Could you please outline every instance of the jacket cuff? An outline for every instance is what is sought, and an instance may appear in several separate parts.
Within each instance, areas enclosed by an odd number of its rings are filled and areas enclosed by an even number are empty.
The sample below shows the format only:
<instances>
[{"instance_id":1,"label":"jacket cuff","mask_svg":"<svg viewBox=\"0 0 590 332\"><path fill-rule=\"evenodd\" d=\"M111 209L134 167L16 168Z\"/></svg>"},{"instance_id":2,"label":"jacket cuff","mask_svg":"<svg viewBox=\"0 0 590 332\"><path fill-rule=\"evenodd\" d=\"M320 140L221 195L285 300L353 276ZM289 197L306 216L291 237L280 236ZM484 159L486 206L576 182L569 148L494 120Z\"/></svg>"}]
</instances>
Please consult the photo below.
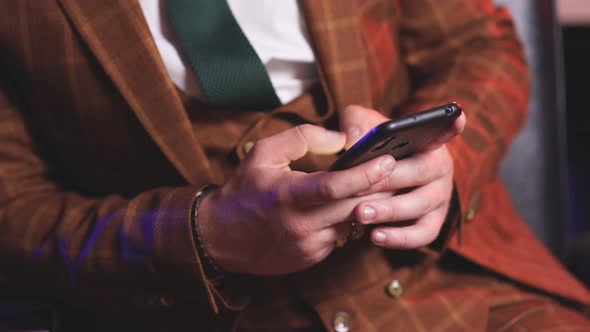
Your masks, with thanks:
<instances>
[{"instance_id":1,"label":"jacket cuff","mask_svg":"<svg viewBox=\"0 0 590 332\"><path fill-rule=\"evenodd\" d=\"M159 297L168 299L162 306L167 306L198 303L202 305L208 305L212 312L218 313L219 309L214 299L214 292L205 276L202 264L198 256L192 233L192 209L195 197L200 189L192 187L173 188L168 198L160 210L152 213L159 213L167 215L157 218L158 222L154 227L155 256L156 268L162 276L163 287L156 287L160 289L168 290L169 294L163 294Z\"/></svg>"},{"instance_id":2,"label":"jacket cuff","mask_svg":"<svg viewBox=\"0 0 590 332\"><path fill-rule=\"evenodd\" d=\"M204 284L208 299L212 309L215 314L219 314L222 309L227 309L233 311L243 310L250 300L250 297L240 291L244 290L249 288L245 284L249 278L239 275L226 273L219 268L208 256L203 245L199 230L198 210L202 199L212 190L217 187L210 185L206 185L197 191L194 196L191 204L190 223L192 237L199 268L199 275Z\"/></svg>"}]
</instances>

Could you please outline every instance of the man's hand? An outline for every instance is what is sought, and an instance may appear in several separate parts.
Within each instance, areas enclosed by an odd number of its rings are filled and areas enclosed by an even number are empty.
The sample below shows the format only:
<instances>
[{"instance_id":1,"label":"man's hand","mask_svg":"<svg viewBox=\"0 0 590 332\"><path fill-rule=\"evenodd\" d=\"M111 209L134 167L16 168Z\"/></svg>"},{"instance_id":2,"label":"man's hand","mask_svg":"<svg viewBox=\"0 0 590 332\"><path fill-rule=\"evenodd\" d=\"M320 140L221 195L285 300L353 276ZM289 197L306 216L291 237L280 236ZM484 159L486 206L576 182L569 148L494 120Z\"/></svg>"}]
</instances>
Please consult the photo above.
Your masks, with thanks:
<instances>
[{"instance_id":1,"label":"man's hand","mask_svg":"<svg viewBox=\"0 0 590 332\"><path fill-rule=\"evenodd\" d=\"M257 142L247 157L238 168L235 174L224 186L205 197L199 209L199 226L205 249L215 262L225 271L250 274L271 275L285 274L309 267L323 260L335 247L335 242L348 236L354 209L361 201L369 199L376 203L392 194L388 193L361 195L383 181L393 171L395 162L391 156L384 156L345 171L331 172L304 173L290 170L289 163L302 157L307 153L336 153L344 147L346 135L310 125L302 125Z\"/></svg>"},{"instance_id":2,"label":"man's hand","mask_svg":"<svg viewBox=\"0 0 590 332\"><path fill-rule=\"evenodd\" d=\"M362 194L370 194L378 192L402 192L386 198L365 200L355 208L355 215L360 224L370 224L381 225L372 229L371 238L376 245L392 249L414 249L427 245L436 239L444 222L449 207L453 185L453 159L444 144L462 131L467 121L463 113L455 122L453 128L439 138L424 151L397 162L394 170L384 179ZM340 120L341 129L347 133L346 147L351 146L374 126L389 120L376 111L357 106L351 106L344 110Z\"/></svg>"}]
</instances>

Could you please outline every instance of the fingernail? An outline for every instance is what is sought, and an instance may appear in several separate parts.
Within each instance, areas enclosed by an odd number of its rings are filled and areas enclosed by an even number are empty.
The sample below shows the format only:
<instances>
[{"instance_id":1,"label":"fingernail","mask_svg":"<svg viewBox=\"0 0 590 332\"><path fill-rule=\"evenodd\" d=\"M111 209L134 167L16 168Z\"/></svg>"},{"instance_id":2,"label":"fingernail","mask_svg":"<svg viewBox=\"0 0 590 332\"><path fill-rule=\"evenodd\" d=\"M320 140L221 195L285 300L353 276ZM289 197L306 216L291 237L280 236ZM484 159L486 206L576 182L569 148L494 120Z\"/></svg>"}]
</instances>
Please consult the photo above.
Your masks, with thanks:
<instances>
[{"instance_id":1,"label":"fingernail","mask_svg":"<svg viewBox=\"0 0 590 332\"><path fill-rule=\"evenodd\" d=\"M376 215L376 211L373 207L369 206L365 206L363 209L363 221L368 221L372 220L375 216Z\"/></svg>"},{"instance_id":2,"label":"fingernail","mask_svg":"<svg viewBox=\"0 0 590 332\"><path fill-rule=\"evenodd\" d=\"M387 173L391 172L393 170L394 166L394 160L390 157L383 157L380 163L381 168Z\"/></svg>"},{"instance_id":3,"label":"fingernail","mask_svg":"<svg viewBox=\"0 0 590 332\"><path fill-rule=\"evenodd\" d=\"M374 242L377 243L383 243L386 239L386 234L380 231L377 231L374 235Z\"/></svg>"}]
</instances>

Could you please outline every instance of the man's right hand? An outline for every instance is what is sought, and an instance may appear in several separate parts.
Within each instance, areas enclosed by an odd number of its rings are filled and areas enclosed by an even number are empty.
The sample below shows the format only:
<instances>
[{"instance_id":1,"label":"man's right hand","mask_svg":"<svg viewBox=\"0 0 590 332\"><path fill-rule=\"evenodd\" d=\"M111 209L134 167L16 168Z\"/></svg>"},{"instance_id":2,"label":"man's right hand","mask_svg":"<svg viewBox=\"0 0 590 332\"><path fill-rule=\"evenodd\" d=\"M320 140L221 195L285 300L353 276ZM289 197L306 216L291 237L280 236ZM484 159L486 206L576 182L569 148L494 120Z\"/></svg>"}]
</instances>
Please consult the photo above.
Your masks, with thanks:
<instances>
[{"instance_id":1,"label":"man's right hand","mask_svg":"<svg viewBox=\"0 0 590 332\"><path fill-rule=\"evenodd\" d=\"M391 156L383 156L347 170L335 172L318 172L309 174L291 170L289 163L302 157L307 153L326 154L336 153L344 147L346 138L344 134L309 125L302 125L258 141L231 178L224 186L205 197L199 209L199 227L203 244L209 256L224 270L230 272L263 275L278 275L298 271L319 263L335 249L335 242L348 236L354 209L362 200L385 198L383 193L366 196L355 196L384 179L393 170L395 162Z\"/></svg>"}]
</instances>

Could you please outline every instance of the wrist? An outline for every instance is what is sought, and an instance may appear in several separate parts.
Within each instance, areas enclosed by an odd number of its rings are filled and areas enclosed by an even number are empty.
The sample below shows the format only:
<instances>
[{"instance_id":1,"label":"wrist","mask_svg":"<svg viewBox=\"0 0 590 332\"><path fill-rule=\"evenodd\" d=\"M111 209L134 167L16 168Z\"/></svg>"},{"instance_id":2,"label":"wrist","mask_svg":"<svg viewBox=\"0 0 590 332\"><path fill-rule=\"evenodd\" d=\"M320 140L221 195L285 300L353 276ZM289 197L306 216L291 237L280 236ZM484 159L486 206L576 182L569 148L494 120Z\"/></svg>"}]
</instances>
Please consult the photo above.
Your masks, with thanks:
<instances>
[{"instance_id":1,"label":"wrist","mask_svg":"<svg viewBox=\"0 0 590 332\"><path fill-rule=\"evenodd\" d=\"M206 247L206 243L203 237L202 229L203 227L203 220L207 219L205 211L209 210L206 201L208 197L219 186L213 185L207 185L197 192L193 201L191 217L192 217L191 223L194 242L202 266L206 277L211 281L218 280L223 277L223 271L215 261L209 254L209 252Z\"/></svg>"}]
</instances>

